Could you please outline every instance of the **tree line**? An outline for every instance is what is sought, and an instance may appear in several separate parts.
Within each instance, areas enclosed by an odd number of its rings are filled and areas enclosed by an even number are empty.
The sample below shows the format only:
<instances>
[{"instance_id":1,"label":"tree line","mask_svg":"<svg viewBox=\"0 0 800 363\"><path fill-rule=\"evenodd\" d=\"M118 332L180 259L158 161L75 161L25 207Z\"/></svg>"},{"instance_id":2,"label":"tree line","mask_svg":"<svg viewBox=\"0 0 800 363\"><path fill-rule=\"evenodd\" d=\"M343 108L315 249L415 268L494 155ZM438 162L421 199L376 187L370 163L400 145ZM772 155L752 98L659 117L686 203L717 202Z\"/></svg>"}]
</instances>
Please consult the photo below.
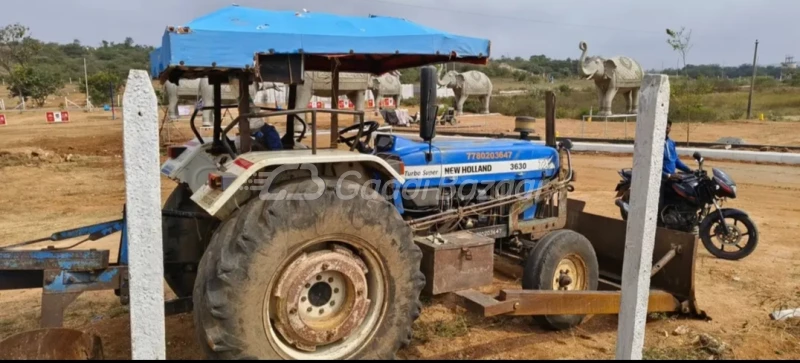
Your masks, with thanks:
<instances>
[{"instance_id":1,"label":"tree line","mask_svg":"<svg viewBox=\"0 0 800 363\"><path fill-rule=\"evenodd\" d=\"M84 78L84 59L87 67L89 94L94 104L108 102L112 87L115 93L120 90L130 68L149 69L149 53L155 48L151 46L136 44L130 36L122 42L103 41L97 46L84 45L77 39L70 43L64 44L42 41L32 37L29 28L18 23L0 28L0 78L4 81L12 96L16 97L23 96L27 101L31 100L39 106L43 105L48 96L55 94L69 81L77 84L80 92L86 93ZM502 56L491 60L488 66L450 64L447 69L454 69L458 71L479 70L493 78L504 78L533 83L543 82L551 77L558 80L577 77L579 59L555 59L542 55L534 55L527 58ZM752 76L752 64L743 64L739 66L699 65L688 64L681 69L666 69L659 72L671 75L678 75L694 79L729 79L746 78ZM679 50L690 48L689 39L680 32L671 34L672 38L670 45ZM779 66L759 66L758 71L759 76L777 78L782 74ZM419 83L419 68L401 70L403 83Z\"/></svg>"},{"instance_id":2,"label":"tree line","mask_svg":"<svg viewBox=\"0 0 800 363\"><path fill-rule=\"evenodd\" d=\"M460 72L471 70L480 70L490 77L495 78L507 78L522 81L531 81L536 82L535 78L546 79L550 76L557 80L575 78L579 77L578 72L579 59L566 58L566 60L552 59L544 55L536 55L525 59L518 57L511 58L505 57L490 60L488 66L480 66L460 64L451 65L449 69L454 69ZM692 79L711 78L731 79L742 78L751 78L753 70L752 65L745 63L738 66L723 66L716 64L693 65L689 64L682 69L669 68L661 70L650 69L649 73L660 73L675 76L684 76ZM779 78L781 74L781 66L757 66L757 76ZM403 70L403 80L409 83L416 83L419 79L419 69ZM504 67L503 64L513 68ZM790 74L784 73L784 77Z\"/></svg>"},{"instance_id":3,"label":"tree line","mask_svg":"<svg viewBox=\"0 0 800 363\"><path fill-rule=\"evenodd\" d=\"M0 28L0 76L13 97L22 97L28 102L32 101L38 106L42 106L48 97L55 94L71 81L77 84L80 92L86 93L86 83L84 79L84 60L88 77L89 95L93 103L98 104L110 101L110 91L119 92L130 69L149 69L149 54L154 48L150 46L136 44L132 38L127 38L121 43L103 40L98 46L83 45L77 38L72 43L64 44L45 42L32 37L29 28L19 23L14 23Z\"/></svg>"}]
</instances>

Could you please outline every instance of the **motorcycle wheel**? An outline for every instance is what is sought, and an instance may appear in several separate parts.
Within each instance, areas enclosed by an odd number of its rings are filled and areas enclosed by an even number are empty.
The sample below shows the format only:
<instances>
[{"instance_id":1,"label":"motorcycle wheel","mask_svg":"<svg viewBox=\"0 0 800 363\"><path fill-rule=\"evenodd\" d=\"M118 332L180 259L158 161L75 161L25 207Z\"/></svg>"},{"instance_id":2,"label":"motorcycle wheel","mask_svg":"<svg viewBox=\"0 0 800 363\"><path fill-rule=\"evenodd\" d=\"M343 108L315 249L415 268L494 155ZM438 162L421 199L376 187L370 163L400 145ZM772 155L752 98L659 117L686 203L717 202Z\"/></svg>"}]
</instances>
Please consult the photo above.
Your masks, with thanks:
<instances>
[{"instance_id":1,"label":"motorcycle wheel","mask_svg":"<svg viewBox=\"0 0 800 363\"><path fill-rule=\"evenodd\" d=\"M751 254L757 246L759 234L754 222L744 213L732 210L722 210L728 230L727 233L720 217L718 213L714 212L708 215L700 224L699 233L700 237L705 248L713 255L718 258L728 260L739 260L744 258ZM747 236L747 241L745 245L741 246L742 238ZM741 228L742 224L746 229L746 232L742 232ZM713 242L720 242L719 247ZM726 246L730 249L726 251Z\"/></svg>"}]
</instances>

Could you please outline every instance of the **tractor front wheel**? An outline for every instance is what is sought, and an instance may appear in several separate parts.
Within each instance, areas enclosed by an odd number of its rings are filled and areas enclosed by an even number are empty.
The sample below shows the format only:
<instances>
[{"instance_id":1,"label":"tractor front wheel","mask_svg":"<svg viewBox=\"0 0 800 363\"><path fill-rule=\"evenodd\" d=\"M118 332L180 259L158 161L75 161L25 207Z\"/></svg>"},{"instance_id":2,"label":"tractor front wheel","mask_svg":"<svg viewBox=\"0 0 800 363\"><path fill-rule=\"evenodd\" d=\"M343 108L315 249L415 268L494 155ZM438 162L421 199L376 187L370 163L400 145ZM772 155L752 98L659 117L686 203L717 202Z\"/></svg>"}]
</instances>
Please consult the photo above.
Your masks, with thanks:
<instances>
[{"instance_id":1,"label":"tractor front wheel","mask_svg":"<svg viewBox=\"0 0 800 363\"><path fill-rule=\"evenodd\" d=\"M538 241L526 259L523 273L522 288L528 290L559 290L563 291L584 290L597 290L599 279L599 266L595 252L591 244L586 237L572 230L563 229L551 232ZM551 330L566 330L578 325L584 320L584 315L546 315L544 316L534 316L534 320L540 325Z\"/></svg>"},{"instance_id":2,"label":"tractor front wheel","mask_svg":"<svg viewBox=\"0 0 800 363\"><path fill-rule=\"evenodd\" d=\"M201 342L211 359L304 359L327 360L350 359L394 359L396 352L410 342L412 325L421 312L419 297L426 279L419 269L422 253L412 240L412 232L396 210L373 190L351 182L315 178L289 182L272 191L273 195L284 193L283 198L254 198L223 223L201 261L193 296L195 325Z\"/></svg>"}]
</instances>

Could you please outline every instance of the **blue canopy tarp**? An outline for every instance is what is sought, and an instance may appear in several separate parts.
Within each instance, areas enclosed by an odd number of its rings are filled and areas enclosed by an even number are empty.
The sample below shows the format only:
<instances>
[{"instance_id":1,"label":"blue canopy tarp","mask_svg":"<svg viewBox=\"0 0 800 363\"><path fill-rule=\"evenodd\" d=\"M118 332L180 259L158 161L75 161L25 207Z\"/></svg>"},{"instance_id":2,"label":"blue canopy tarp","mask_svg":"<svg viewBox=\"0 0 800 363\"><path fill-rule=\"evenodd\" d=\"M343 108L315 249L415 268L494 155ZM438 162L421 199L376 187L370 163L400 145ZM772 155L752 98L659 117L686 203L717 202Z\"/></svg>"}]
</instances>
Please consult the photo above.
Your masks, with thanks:
<instances>
[{"instance_id":1,"label":"blue canopy tarp","mask_svg":"<svg viewBox=\"0 0 800 363\"><path fill-rule=\"evenodd\" d=\"M403 19L383 16L356 17L312 12L274 11L235 6L226 7L192 21L184 26L167 28L162 39L162 45L151 53L151 75L164 78L173 69L196 71L240 69L254 66L256 56L304 54L305 70L331 71L331 57L335 56L340 60L339 71L374 73L379 74L393 70L443 62L457 62L477 64L487 64L490 51L490 40L460 36L419 25Z\"/></svg>"}]
</instances>

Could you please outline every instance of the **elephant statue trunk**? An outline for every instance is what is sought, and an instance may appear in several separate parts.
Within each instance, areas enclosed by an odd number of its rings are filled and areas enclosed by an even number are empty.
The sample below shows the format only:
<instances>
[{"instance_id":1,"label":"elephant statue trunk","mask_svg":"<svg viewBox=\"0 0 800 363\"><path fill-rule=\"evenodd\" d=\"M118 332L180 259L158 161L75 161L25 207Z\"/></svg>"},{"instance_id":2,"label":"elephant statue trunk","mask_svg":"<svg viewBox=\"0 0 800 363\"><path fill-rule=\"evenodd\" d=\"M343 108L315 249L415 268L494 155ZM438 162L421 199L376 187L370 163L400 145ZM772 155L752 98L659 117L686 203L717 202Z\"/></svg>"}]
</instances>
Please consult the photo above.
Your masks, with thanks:
<instances>
[{"instance_id":1,"label":"elephant statue trunk","mask_svg":"<svg viewBox=\"0 0 800 363\"><path fill-rule=\"evenodd\" d=\"M580 42L579 49L582 50L582 53L579 60L579 75L587 79L591 79L594 73L586 66L586 62L588 46L585 42Z\"/></svg>"}]
</instances>

